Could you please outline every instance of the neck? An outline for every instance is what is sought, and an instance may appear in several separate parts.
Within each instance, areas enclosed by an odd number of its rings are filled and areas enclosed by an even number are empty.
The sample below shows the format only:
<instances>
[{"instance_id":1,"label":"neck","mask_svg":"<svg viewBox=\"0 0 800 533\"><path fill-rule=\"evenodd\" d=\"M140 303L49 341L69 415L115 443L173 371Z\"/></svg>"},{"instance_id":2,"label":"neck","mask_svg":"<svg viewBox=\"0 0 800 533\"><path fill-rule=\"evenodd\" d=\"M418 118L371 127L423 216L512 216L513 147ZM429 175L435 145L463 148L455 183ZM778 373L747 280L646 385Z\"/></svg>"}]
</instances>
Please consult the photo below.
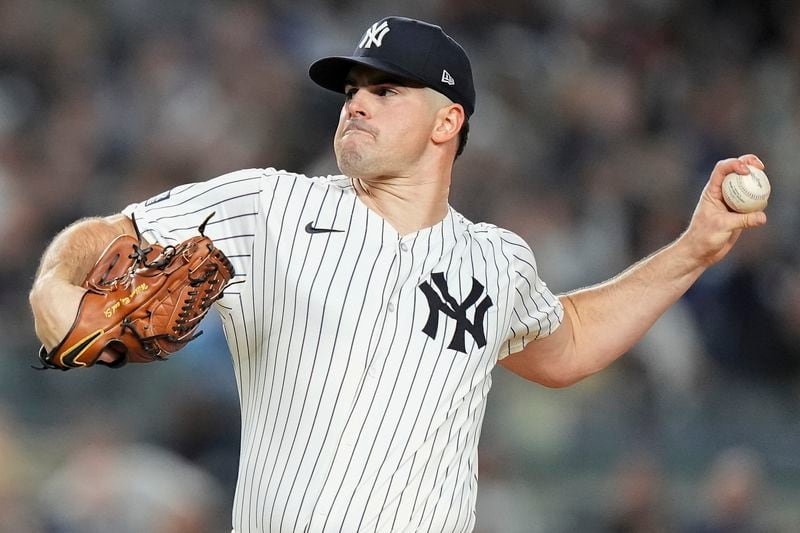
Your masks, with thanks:
<instances>
[{"instance_id":1,"label":"neck","mask_svg":"<svg viewBox=\"0 0 800 533\"><path fill-rule=\"evenodd\" d=\"M386 177L364 178L353 178L353 183L359 199L369 208L377 213L383 218L402 236L439 223L447 215L450 178L448 174L442 178Z\"/></svg>"}]
</instances>

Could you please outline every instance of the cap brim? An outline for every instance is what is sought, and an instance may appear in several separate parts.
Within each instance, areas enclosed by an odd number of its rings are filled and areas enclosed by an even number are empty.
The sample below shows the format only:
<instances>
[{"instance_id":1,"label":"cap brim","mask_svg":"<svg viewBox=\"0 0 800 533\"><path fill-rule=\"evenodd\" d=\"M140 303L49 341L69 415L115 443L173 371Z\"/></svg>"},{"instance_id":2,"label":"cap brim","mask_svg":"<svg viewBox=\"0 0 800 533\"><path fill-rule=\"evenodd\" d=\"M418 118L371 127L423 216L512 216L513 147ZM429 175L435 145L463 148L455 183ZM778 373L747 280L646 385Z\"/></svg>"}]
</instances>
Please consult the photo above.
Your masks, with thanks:
<instances>
[{"instance_id":1,"label":"cap brim","mask_svg":"<svg viewBox=\"0 0 800 533\"><path fill-rule=\"evenodd\" d=\"M413 74L388 62L369 57L357 57L333 56L317 60L309 67L309 76L316 83L322 87L340 93L344 93L345 82L350 71L355 65L363 65L428 86L425 82Z\"/></svg>"}]
</instances>

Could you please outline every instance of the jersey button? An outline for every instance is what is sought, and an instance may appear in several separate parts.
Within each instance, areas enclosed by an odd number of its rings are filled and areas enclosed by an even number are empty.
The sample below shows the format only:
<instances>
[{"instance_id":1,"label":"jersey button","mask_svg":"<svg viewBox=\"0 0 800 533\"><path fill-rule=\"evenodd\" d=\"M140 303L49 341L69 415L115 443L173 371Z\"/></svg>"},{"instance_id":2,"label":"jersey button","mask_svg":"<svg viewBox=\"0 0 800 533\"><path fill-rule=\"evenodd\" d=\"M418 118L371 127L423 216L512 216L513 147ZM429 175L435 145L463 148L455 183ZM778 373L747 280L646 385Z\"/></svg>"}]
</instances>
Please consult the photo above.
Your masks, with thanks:
<instances>
[{"instance_id":1,"label":"jersey button","mask_svg":"<svg viewBox=\"0 0 800 533\"><path fill-rule=\"evenodd\" d=\"M390 313L395 311L395 306L393 302L389 302L387 305L387 309Z\"/></svg>"},{"instance_id":2,"label":"jersey button","mask_svg":"<svg viewBox=\"0 0 800 533\"><path fill-rule=\"evenodd\" d=\"M408 251L408 247L406 243L401 243L400 245L400 249L402 252L406 252Z\"/></svg>"},{"instance_id":3,"label":"jersey button","mask_svg":"<svg viewBox=\"0 0 800 533\"><path fill-rule=\"evenodd\" d=\"M377 378L379 375L379 370L377 366L373 364L369 367L368 372L367 372L369 376L373 378Z\"/></svg>"}]
</instances>

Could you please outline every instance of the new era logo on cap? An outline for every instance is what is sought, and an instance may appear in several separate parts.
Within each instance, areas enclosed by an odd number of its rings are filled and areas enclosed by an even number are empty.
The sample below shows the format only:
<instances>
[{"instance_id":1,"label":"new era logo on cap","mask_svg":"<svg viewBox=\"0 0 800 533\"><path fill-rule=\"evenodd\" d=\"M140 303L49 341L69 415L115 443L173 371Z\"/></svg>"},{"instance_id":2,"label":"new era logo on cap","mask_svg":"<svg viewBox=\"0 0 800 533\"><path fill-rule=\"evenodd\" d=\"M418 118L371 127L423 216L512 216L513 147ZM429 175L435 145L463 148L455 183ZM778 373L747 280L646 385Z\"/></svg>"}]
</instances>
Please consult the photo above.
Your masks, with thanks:
<instances>
[{"instance_id":1,"label":"new era logo on cap","mask_svg":"<svg viewBox=\"0 0 800 533\"><path fill-rule=\"evenodd\" d=\"M373 24L366 32L358 45L358 48L370 48L373 44L377 47L381 47L383 38L390 30L388 25L388 21L384 20L384 21Z\"/></svg>"},{"instance_id":2,"label":"new era logo on cap","mask_svg":"<svg viewBox=\"0 0 800 533\"><path fill-rule=\"evenodd\" d=\"M387 17L371 25L362 36L352 56L336 56L323 58L310 65L309 74L313 81L325 88L342 93L348 73L355 65L364 65L404 79L417 82L443 94L454 102L462 105L467 115L472 115L475 105L475 95L470 62L463 48L438 26L421 21L402 17Z\"/></svg>"},{"instance_id":3,"label":"new era logo on cap","mask_svg":"<svg viewBox=\"0 0 800 533\"><path fill-rule=\"evenodd\" d=\"M449 85L455 85L455 81L452 77L447 71L448 70L443 70L442 75L441 81Z\"/></svg>"}]
</instances>

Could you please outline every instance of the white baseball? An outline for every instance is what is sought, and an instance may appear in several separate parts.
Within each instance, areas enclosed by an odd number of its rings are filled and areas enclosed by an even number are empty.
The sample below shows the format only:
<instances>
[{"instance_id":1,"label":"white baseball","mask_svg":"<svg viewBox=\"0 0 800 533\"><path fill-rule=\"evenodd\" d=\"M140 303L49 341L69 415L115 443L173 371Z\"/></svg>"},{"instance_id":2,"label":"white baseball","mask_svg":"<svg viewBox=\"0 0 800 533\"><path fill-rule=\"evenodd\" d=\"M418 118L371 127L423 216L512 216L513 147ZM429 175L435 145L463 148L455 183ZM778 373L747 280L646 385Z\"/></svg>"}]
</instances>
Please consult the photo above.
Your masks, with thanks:
<instances>
[{"instance_id":1,"label":"white baseball","mask_svg":"<svg viewBox=\"0 0 800 533\"><path fill-rule=\"evenodd\" d=\"M763 171L753 166L747 165L751 173L743 175L734 172L726 176L722 184L723 200L732 210L741 213L748 213L763 210L767 205L771 190L769 180Z\"/></svg>"}]
</instances>

